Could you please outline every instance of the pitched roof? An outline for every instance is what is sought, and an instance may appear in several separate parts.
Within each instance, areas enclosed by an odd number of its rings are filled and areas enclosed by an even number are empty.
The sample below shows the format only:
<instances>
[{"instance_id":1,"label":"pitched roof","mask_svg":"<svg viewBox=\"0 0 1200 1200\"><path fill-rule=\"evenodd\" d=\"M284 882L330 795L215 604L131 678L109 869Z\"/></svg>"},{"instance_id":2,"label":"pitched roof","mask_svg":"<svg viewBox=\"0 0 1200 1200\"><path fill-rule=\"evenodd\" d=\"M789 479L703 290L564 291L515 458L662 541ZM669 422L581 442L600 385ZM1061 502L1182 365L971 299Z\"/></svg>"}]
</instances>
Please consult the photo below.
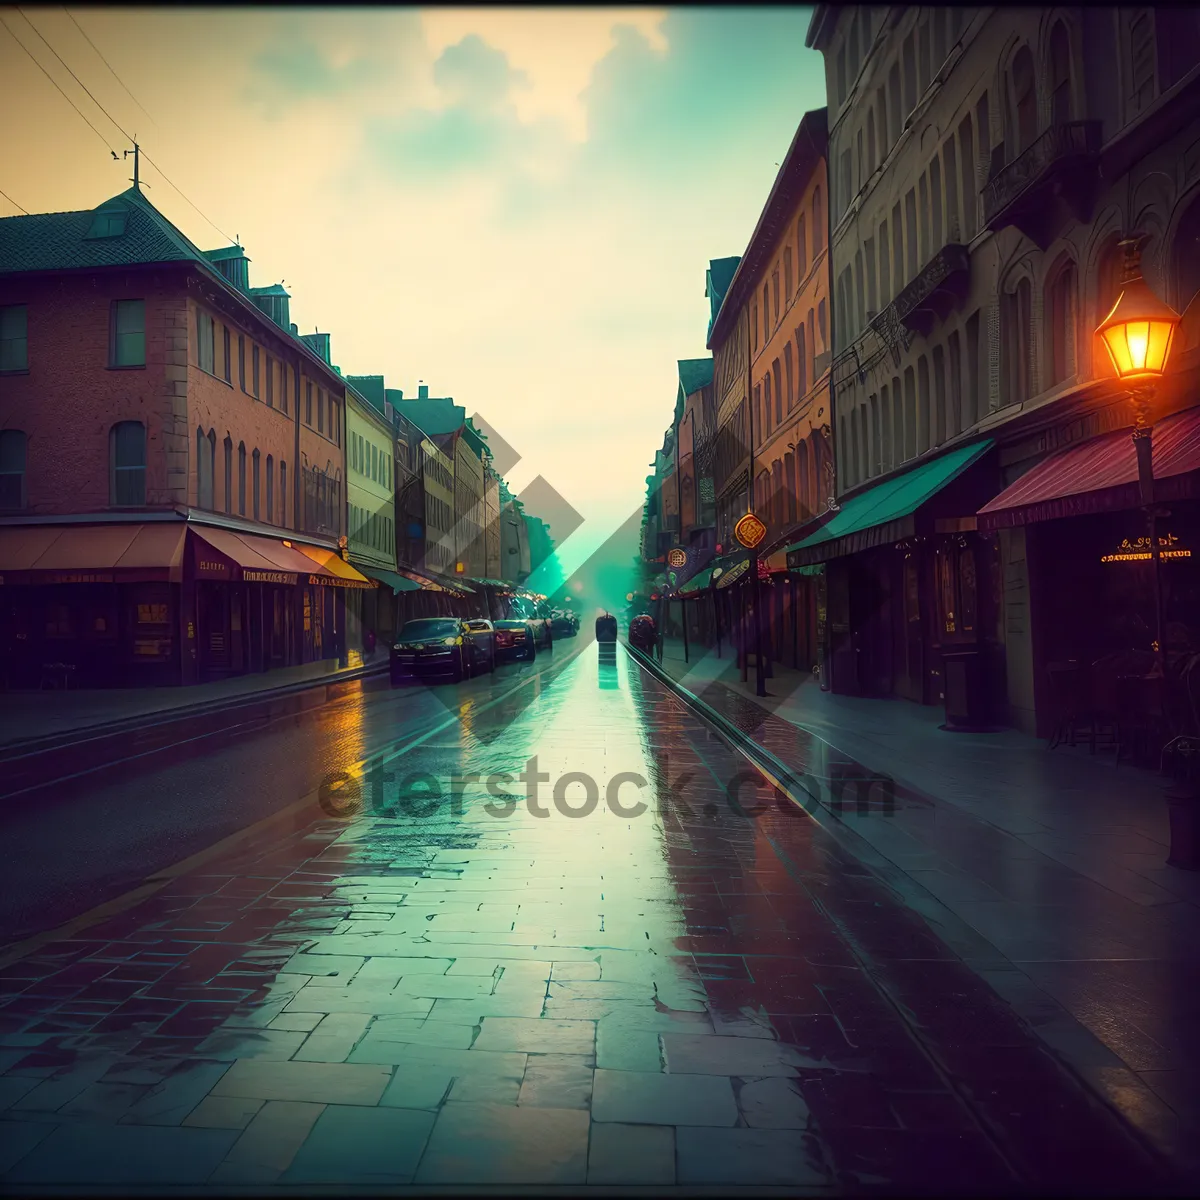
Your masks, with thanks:
<instances>
[{"instance_id":1,"label":"pitched roof","mask_svg":"<svg viewBox=\"0 0 1200 1200\"><path fill-rule=\"evenodd\" d=\"M234 259L246 258L247 262L251 261L246 255L244 247L234 245L214 250L205 252L205 256L212 262L216 262Z\"/></svg>"},{"instance_id":2,"label":"pitched roof","mask_svg":"<svg viewBox=\"0 0 1200 1200\"><path fill-rule=\"evenodd\" d=\"M713 380L714 362L712 355L702 359L678 360L679 382L685 396L693 393L711 384Z\"/></svg>"},{"instance_id":3,"label":"pitched roof","mask_svg":"<svg viewBox=\"0 0 1200 1200\"><path fill-rule=\"evenodd\" d=\"M733 256L714 260L711 260L706 275L706 287L705 294L710 302L710 319L708 331L710 335L726 292L734 276L740 261L740 256Z\"/></svg>"},{"instance_id":4,"label":"pitched roof","mask_svg":"<svg viewBox=\"0 0 1200 1200\"><path fill-rule=\"evenodd\" d=\"M451 398L431 398L423 400L404 399L394 405L395 409L408 419L429 437L439 436L453 433L462 427L466 418L465 406L456 406Z\"/></svg>"}]
</instances>

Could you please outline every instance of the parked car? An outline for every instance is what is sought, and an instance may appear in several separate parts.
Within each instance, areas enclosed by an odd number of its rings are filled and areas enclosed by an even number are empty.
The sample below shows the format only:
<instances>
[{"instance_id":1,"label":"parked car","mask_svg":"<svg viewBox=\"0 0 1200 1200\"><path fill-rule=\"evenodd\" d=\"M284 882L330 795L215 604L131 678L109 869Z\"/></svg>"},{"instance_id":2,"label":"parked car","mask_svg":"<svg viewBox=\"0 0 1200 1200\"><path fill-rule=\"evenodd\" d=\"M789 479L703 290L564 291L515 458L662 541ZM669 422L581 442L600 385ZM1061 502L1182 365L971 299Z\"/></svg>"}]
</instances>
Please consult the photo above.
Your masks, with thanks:
<instances>
[{"instance_id":1,"label":"parked car","mask_svg":"<svg viewBox=\"0 0 1200 1200\"><path fill-rule=\"evenodd\" d=\"M597 641L601 643L616 643L618 635L618 626L616 618L606 612L596 619L595 633Z\"/></svg>"},{"instance_id":2,"label":"parked car","mask_svg":"<svg viewBox=\"0 0 1200 1200\"><path fill-rule=\"evenodd\" d=\"M455 617L410 619L400 630L391 651L390 660L392 683L398 683L407 679L430 677L447 677L458 681L469 675L471 658L466 624Z\"/></svg>"},{"instance_id":3,"label":"parked car","mask_svg":"<svg viewBox=\"0 0 1200 1200\"><path fill-rule=\"evenodd\" d=\"M492 672L495 668L496 661L495 630L492 621L480 618L473 618L464 622L466 642L470 652L468 658L469 669L472 673L475 667Z\"/></svg>"},{"instance_id":4,"label":"parked car","mask_svg":"<svg viewBox=\"0 0 1200 1200\"><path fill-rule=\"evenodd\" d=\"M547 602L543 600L535 602L533 615L528 620L534 636L535 644L540 648L550 650L553 646L554 631L551 610Z\"/></svg>"},{"instance_id":5,"label":"parked car","mask_svg":"<svg viewBox=\"0 0 1200 1200\"><path fill-rule=\"evenodd\" d=\"M537 643L529 621L520 619L507 619L495 621L496 661L534 661L537 651Z\"/></svg>"},{"instance_id":6,"label":"parked car","mask_svg":"<svg viewBox=\"0 0 1200 1200\"><path fill-rule=\"evenodd\" d=\"M555 610L551 619L551 625L554 637L573 637L577 635L579 626L578 617L572 613L562 610Z\"/></svg>"}]
</instances>

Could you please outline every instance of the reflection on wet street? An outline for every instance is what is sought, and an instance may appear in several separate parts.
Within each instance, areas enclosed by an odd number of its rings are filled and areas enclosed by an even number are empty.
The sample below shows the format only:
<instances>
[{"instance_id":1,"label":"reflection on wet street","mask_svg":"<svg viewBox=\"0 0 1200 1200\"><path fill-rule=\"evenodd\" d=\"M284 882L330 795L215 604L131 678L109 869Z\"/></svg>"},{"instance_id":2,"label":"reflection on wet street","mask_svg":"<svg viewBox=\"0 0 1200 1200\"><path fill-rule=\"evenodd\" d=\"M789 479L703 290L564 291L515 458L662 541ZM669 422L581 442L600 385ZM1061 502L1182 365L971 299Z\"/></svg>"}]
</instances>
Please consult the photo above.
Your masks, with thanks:
<instances>
[{"instance_id":1,"label":"reflection on wet street","mask_svg":"<svg viewBox=\"0 0 1200 1200\"><path fill-rule=\"evenodd\" d=\"M325 757L325 804L293 805L157 882L154 890L91 925L47 940L0 971L0 1168L5 1185L403 1185L745 1185L853 1192L878 1183L928 1191L1147 1190L1155 1180L1114 1118L1071 1082L1009 1008L906 907L621 650L595 646L511 692L464 689L457 720L392 721L386 735L360 699L360 732L310 725L340 748ZM296 789L254 761L261 746L252 737L175 770L203 798L236 787Z\"/></svg>"}]
</instances>

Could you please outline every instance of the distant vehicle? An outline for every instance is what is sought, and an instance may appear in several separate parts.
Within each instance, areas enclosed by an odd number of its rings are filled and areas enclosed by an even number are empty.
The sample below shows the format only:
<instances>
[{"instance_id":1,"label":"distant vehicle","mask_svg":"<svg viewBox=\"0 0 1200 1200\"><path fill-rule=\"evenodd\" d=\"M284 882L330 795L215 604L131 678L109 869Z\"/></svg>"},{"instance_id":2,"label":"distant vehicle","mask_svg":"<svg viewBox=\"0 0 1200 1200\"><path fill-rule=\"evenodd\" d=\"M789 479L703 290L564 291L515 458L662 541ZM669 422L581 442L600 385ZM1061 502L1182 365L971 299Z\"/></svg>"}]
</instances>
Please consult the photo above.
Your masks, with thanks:
<instances>
[{"instance_id":1,"label":"distant vehicle","mask_svg":"<svg viewBox=\"0 0 1200 1200\"><path fill-rule=\"evenodd\" d=\"M578 634L579 620L575 614L565 610L555 610L552 617L552 629L555 637L573 637Z\"/></svg>"},{"instance_id":2,"label":"distant vehicle","mask_svg":"<svg viewBox=\"0 0 1200 1200\"><path fill-rule=\"evenodd\" d=\"M400 630L390 656L391 680L396 683L415 678L431 677L447 677L457 681L467 678L473 657L473 646L465 623L456 617L410 619Z\"/></svg>"},{"instance_id":3,"label":"distant vehicle","mask_svg":"<svg viewBox=\"0 0 1200 1200\"><path fill-rule=\"evenodd\" d=\"M506 620L523 620L536 647L548 650L553 649L553 631L551 609L546 601L519 596L513 599Z\"/></svg>"},{"instance_id":4,"label":"distant vehicle","mask_svg":"<svg viewBox=\"0 0 1200 1200\"><path fill-rule=\"evenodd\" d=\"M497 661L534 661L537 651L537 645L528 620L517 619L504 619L495 622L495 641Z\"/></svg>"},{"instance_id":5,"label":"distant vehicle","mask_svg":"<svg viewBox=\"0 0 1200 1200\"><path fill-rule=\"evenodd\" d=\"M618 625L615 617L606 612L596 619L595 633L597 641L601 643L616 643L618 635Z\"/></svg>"},{"instance_id":6,"label":"distant vehicle","mask_svg":"<svg viewBox=\"0 0 1200 1200\"><path fill-rule=\"evenodd\" d=\"M633 618L629 628L629 640L632 647L648 655L655 648L657 641L657 631L655 622L651 616L644 614Z\"/></svg>"}]
</instances>

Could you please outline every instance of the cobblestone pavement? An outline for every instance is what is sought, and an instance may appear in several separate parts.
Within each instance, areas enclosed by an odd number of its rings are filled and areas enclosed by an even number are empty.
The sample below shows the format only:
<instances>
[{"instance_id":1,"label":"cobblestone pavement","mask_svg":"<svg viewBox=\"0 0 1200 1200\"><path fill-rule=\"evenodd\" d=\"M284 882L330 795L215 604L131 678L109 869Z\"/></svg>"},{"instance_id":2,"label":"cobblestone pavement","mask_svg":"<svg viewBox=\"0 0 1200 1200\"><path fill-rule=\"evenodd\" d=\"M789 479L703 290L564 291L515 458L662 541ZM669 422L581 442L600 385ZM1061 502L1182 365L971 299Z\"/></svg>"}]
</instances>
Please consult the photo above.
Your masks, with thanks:
<instances>
[{"instance_id":1,"label":"cobblestone pavement","mask_svg":"<svg viewBox=\"0 0 1200 1200\"><path fill-rule=\"evenodd\" d=\"M977 973L792 803L776 795L674 697L622 654L606 660L595 645L559 672L534 701L513 697L489 708L466 702L455 726L349 773L341 788L180 873L133 903L0 969L0 1180L7 1191L74 1187L458 1185L743 1185L837 1194L885 1186L927 1192L1148 1192L1162 1181L1117 1118L1070 1079ZM244 777L226 786L271 786Z\"/></svg>"}]
</instances>

